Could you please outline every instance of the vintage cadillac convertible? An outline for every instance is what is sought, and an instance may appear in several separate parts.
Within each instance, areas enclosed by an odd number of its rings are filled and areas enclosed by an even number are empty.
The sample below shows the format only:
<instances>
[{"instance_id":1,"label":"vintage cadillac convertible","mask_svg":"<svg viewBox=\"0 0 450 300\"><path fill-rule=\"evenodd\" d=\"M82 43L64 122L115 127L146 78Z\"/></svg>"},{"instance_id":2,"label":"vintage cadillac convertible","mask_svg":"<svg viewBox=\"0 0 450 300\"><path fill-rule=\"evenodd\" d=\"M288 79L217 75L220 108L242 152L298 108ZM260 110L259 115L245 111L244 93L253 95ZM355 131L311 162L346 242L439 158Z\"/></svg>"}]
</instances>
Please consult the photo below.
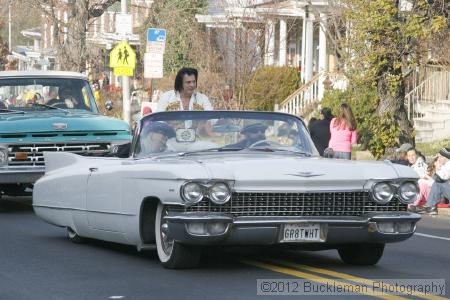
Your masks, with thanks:
<instances>
[{"instance_id":1,"label":"vintage cadillac convertible","mask_svg":"<svg viewBox=\"0 0 450 300\"><path fill-rule=\"evenodd\" d=\"M407 204L413 202L418 192L417 175L411 168L384 161L352 161L322 158L318 155L303 121L295 116L281 113L226 111L181 111L155 113L143 118L138 126L126 157L85 157L70 153L45 153L46 174L34 184L33 205L35 213L49 223L67 228L69 238L76 243L91 238L138 246L138 250L156 248L161 263L167 268L183 268L196 266L205 245L275 245L308 250L337 249L343 262L360 265L376 264L381 257L386 243L403 241L413 235L419 215L407 211Z\"/></svg>"}]
</instances>

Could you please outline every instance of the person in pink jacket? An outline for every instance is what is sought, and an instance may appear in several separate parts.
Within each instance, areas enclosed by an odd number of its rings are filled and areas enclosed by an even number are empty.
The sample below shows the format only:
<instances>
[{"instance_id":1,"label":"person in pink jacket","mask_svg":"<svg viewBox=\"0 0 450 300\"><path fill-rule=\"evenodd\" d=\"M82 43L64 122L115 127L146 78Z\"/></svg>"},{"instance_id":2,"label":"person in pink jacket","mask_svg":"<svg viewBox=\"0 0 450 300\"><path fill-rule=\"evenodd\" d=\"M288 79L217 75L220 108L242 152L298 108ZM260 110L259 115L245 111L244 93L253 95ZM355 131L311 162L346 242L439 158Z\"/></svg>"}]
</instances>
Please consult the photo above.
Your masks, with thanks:
<instances>
[{"instance_id":1,"label":"person in pink jacket","mask_svg":"<svg viewBox=\"0 0 450 300\"><path fill-rule=\"evenodd\" d=\"M356 121L349 105L343 102L340 106L339 112L336 117L331 120L330 125L330 131L331 135L329 143L329 148L332 148L334 152L334 158L347 159L351 159L351 155L352 145L357 142Z\"/></svg>"}]
</instances>

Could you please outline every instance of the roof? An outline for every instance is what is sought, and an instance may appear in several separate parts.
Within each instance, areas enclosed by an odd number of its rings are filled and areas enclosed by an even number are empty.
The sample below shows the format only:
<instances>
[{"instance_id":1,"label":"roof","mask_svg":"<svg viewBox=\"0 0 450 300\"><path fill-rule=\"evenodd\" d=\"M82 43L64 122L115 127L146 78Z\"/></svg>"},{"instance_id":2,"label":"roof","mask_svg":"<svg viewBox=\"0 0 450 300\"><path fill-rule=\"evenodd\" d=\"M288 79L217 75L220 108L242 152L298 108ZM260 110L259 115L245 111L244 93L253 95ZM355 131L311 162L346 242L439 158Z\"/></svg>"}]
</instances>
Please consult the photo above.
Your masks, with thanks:
<instances>
[{"instance_id":1,"label":"roof","mask_svg":"<svg viewBox=\"0 0 450 300\"><path fill-rule=\"evenodd\" d=\"M83 74L75 72L61 71L34 71L29 70L31 71L1 71L0 74L0 78L13 77L48 77L55 78L53 77L64 78L87 79L87 76Z\"/></svg>"}]
</instances>

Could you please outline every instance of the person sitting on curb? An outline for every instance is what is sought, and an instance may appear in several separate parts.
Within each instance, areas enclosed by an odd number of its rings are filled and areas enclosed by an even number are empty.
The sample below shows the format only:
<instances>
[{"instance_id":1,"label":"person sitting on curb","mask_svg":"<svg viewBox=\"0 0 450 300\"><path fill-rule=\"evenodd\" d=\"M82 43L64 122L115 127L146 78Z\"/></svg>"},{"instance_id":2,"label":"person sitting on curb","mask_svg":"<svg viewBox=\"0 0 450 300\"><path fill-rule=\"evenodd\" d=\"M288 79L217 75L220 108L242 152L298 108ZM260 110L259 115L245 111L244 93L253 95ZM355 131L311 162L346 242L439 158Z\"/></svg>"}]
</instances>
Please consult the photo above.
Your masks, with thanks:
<instances>
[{"instance_id":1,"label":"person sitting on curb","mask_svg":"<svg viewBox=\"0 0 450 300\"><path fill-rule=\"evenodd\" d=\"M413 204L408 205L408 211L412 212L416 212L421 209L421 207L425 204L430 192L432 184L434 183L433 177L437 170L441 169L440 168L439 156L437 154L433 160L428 166L426 174L420 178L418 182L420 191L419 195Z\"/></svg>"},{"instance_id":2,"label":"person sitting on curb","mask_svg":"<svg viewBox=\"0 0 450 300\"><path fill-rule=\"evenodd\" d=\"M396 149L396 158L392 160L389 160L393 163L409 166L409 162L407 158L407 151L415 148L409 143L405 143L400 146L400 147Z\"/></svg>"},{"instance_id":3,"label":"person sitting on curb","mask_svg":"<svg viewBox=\"0 0 450 300\"><path fill-rule=\"evenodd\" d=\"M406 156L409 163L409 166L415 170L419 176L421 178L425 178L425 176L427 172L428 165L426 164L424 159L419 154L415 148L412 148L407 151L407 156Z\"/></svg>"},{"instance_id":4,"label":"person sitting on curb","mask_svg":"<svg viewBox=\"0 0 450 300\"><path fill-rule=\"evenodd\" d=\"M450 186L449 182L450 176L450 148L442 148L439 152L438 156L439 156L438 160L441 167L436 172L434 176L433 175L434 182L431 187L431 189L425 205L421 209L417 211L419 213L433 215L437 215L437 204L443 202L444 198L450 199Z\"/></svg>"}]
</instances>

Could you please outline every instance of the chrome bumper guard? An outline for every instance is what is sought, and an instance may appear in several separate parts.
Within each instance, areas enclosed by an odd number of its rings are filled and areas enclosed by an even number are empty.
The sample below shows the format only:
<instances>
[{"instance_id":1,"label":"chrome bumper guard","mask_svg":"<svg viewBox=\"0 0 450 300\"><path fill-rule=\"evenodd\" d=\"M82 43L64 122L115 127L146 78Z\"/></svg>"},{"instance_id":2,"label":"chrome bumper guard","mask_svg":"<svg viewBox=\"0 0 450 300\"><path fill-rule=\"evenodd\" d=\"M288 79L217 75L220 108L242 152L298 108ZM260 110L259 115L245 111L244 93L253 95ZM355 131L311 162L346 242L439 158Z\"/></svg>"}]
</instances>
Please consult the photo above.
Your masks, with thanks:
<instances>
[{"instance_id":1,"label":"chrome bumper guard","mask_svg":"<svg viewBox=\"0 0 450 300\"><path fill-rule=\"evenodd\" d=\"M369 213L359 217L253 217L232 217L216 213L186 212L182 213L173 213L164 217L169 226L169 233L176 241L189 244L206 245L222 244L237 245L251 244L256 245L267 245L280 243L284 224L321 224L326 232L326 239L321 242L327 244L358 243L368 242L373 243L387 243L403 241L414 234L416 222L420 220L420 215L407 212L391 212L382 214L378 213ZM399 228L403 228L401 232L395 230ZM401 225L410 224L409 228Z\"/></svg>"}]
</instances>

